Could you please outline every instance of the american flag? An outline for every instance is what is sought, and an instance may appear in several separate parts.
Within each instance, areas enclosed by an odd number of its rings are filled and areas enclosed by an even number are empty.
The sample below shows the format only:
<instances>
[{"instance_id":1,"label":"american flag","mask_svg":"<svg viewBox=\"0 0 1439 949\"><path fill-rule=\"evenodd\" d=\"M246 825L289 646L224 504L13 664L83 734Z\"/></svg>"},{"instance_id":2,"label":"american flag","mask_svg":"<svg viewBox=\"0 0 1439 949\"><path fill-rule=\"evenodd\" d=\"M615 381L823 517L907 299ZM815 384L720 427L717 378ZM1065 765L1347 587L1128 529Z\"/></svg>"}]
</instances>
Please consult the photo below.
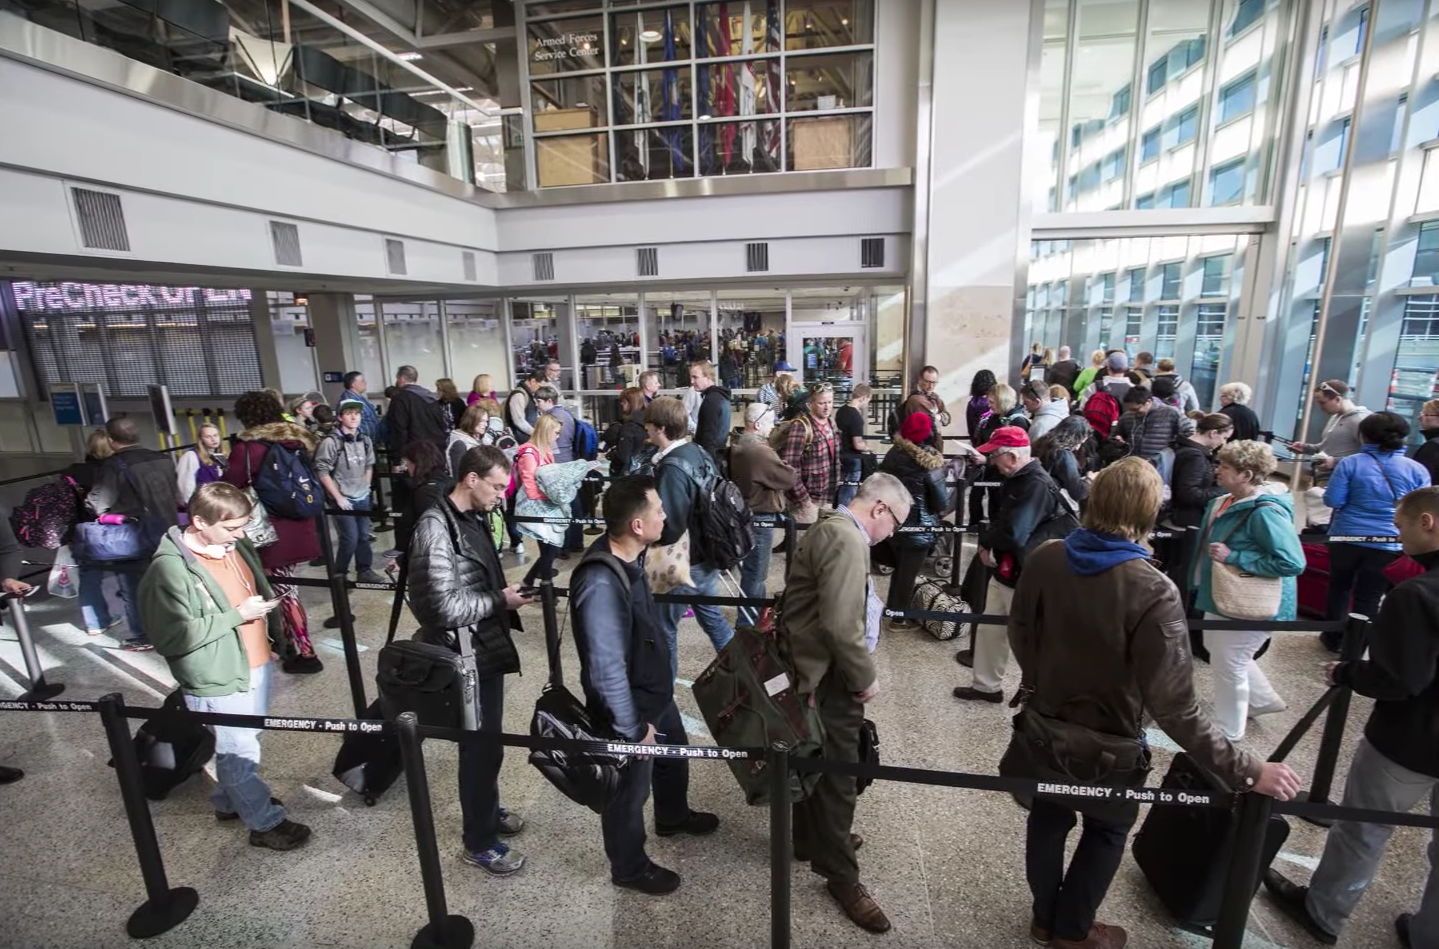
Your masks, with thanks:
<instances>
[{"instance_id":1,"label":"american flag","mask_svg":"<svg viewBox=\"0 0 1439 949\"><path fill-rule=\"evenodd\" d=\"M780 98L784 93L784 80L780 70L779 58L765 60L766 80L766 101L762 112L772 114L780 112ZM777 53L782 49L783 37L779 8L779 0L767 0L767 10L766 14L767 32L766 52ZM763 147L778 170L780 155L780 132L777 121L764 123L762 134Z\"/></svg>"}]
</instances>

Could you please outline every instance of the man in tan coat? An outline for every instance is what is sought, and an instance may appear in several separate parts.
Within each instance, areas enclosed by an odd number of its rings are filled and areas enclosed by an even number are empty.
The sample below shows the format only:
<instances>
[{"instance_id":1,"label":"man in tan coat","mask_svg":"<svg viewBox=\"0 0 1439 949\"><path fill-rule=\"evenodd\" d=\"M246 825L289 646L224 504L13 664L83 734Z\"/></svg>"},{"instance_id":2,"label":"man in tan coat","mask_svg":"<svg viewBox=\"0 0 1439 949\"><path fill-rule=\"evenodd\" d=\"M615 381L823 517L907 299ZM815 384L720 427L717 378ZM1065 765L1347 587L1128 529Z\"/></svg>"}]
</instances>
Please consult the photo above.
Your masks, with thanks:
<instances>
[{"instance_id":1,"label":"man in tan coat","mask_svg":"<svg viewBox=\"0 0 1439 949\"><path fill-rule=\"evenodd\" d=\"M869 574L870 547L889 538L908 517L912 500L907 488L890 474L878 473L867 479L849 505L821 513L817 523L801 535L786 589L780 641L795 667L799 693L807 694L825 726L824 758L856 763L865 704L877 696L880 688L871 655L878 641L882 603L874 593ZM811 795L793 807L795 859L810 862L813 870L827 879L827 889L854 923L873 932L886 932L891 923L860 881L855 850L861 842L851 831L857 793L854 776L823 774Z\"/></svg>"}]
</instances>

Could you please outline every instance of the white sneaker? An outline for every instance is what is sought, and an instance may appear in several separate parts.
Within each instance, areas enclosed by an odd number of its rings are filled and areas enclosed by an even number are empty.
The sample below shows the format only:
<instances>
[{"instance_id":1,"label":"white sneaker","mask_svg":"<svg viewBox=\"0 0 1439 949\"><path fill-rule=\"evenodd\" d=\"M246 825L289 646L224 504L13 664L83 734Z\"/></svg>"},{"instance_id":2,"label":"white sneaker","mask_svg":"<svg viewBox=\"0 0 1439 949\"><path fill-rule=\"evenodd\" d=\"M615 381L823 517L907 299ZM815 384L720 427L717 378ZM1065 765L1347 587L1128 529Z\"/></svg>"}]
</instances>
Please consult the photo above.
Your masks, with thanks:
<instances>
[{"instance_id":1,"label":"white sneaker","mask_svg":"<svg viewBox=\"0 0 1439 949\"><path fill-rule=\"evenodd\" d=\"M1257 706L1251 705L1248 710L1248 717L1255 718L1265 715L1278 713L1287 710L1287 704L1281 699L1272 704L1264 706Z\"/></svg>"}]
</instances>

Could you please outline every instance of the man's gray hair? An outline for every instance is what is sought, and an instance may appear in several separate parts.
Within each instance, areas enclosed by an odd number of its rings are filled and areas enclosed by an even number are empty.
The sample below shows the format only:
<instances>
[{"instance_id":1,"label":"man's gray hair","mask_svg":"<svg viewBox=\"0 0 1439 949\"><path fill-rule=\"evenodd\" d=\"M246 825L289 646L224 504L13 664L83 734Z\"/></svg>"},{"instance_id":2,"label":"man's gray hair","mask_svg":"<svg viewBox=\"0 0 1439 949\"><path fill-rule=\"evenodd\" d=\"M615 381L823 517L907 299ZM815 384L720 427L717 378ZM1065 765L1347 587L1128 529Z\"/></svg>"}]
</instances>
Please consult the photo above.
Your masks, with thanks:
<instances>
[{"instance_id":1,"label":"man's gray hair","mask_svg":"<svg viewBox=\"0 0 1439 949\"><path fill-rule=\"evenodd\" d=\"M1027 464L1032 459L1032 450L1031 446L1023 446L1021 447L1004 448L992 453L995 455L1006 453L1013 455L1023 464Z\"/></svg>"},{"instance_id":2,"label":"man's gray hair","mask_svg":"<svg viewBox=\"0 0 1439 949\"><path fill-rule=\"evenodd\" d=\"M1058 358L1061 360L1069 359L1071 356L1071 348L1068 346L1061 346L1058 351Z\"/></svg>"},{"instance_id":3,"label":"man's gray hair","mask_svg":"<svg viewBox=\"0 0 1439 949\"><path fill-rule=\"evenodd\" d=\"M533 393L533 398L538 401L549 401L558 404L560 399L559 391L551 385L542 385Z\"/></svg>"},{"instance_id":4,"label":"man's gray hair","mask_svg":"<svg viewBox=\"0 0 1439 949\"><path fill-rule=\"evenodd\" d=\"M890 474L883 472L878 472L871 475L862 482L855 497L855 501L873 503L882 501L888 505L902 521L906 519L913 503L912 496L901 480Z\"/></svg>"}]
</instances>

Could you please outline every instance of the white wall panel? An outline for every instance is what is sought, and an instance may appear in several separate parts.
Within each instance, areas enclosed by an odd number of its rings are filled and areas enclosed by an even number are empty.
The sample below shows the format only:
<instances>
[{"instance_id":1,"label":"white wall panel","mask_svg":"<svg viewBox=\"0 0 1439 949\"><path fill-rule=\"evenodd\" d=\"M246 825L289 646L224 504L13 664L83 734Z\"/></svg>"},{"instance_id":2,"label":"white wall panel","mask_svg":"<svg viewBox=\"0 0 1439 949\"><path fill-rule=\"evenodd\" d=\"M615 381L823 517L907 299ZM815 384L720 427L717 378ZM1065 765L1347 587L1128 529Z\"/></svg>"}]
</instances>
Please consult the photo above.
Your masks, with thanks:
<instances>
[{"instance_id":1,"label":"white wall panel","mask_svg":"<svg viewBox=\"0 0 1439 949\"><path fill-rule=\"evenodd\" d=\"M17 133L0 136L0 164L267 211L490 249L497 245L494 210L415 185L306 152L14 60L0 59L0 127Z\"/></svg>"}]
</instances>

